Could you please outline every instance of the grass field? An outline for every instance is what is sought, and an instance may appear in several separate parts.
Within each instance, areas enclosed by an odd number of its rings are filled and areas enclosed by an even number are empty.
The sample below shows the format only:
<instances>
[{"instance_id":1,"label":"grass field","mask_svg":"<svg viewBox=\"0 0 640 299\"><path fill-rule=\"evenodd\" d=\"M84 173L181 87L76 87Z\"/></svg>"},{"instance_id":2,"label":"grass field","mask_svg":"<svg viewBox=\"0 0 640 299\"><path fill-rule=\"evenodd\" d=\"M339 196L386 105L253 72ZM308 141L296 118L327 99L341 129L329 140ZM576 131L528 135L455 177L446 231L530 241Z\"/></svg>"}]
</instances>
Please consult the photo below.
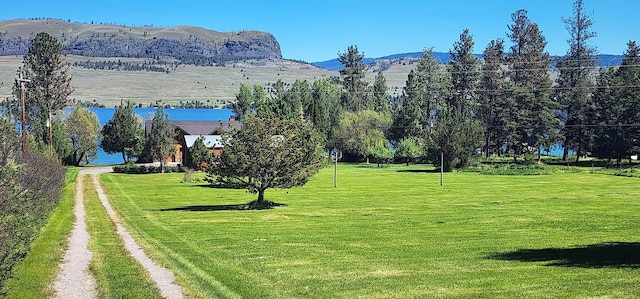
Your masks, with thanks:
<instances>
[{"instance_id":1,"label":"grass field","mask_svg":"<svg viewBox=\"0 0 640 299\"><path fill-rule=\"evenodd\" d=\"M113 205L148 253L173 270L188 296L194 298L231 297L380 298L442 297L608 297L617 298L640 297L640 213L640 180L585 171L535 176L501 176L472 173L445 173L444 186L439 186L439 175L424 166L396 166L377 168L373 165L340 165L338 187L333 189L333 168L324 169L302 188L266 191L266 198L288 205L271 210L255 211L234 211L234 205L246 203L255 197L242 190L215 189L182 183L182 174L134 175L108 174L101 177Z\"/></svg>"}]
</instances>

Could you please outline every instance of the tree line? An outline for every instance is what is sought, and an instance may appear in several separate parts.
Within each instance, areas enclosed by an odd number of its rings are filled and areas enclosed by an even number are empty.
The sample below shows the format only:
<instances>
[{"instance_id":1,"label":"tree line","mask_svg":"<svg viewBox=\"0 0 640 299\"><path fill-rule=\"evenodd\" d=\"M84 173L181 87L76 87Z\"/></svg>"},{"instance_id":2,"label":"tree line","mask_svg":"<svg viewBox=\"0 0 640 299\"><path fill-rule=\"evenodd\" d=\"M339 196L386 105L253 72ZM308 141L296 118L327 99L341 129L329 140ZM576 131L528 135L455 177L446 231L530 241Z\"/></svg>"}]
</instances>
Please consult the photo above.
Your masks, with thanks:
<instances>
[{"instance_id":1,"label":"tree line","mask_svg":"<svg viewBox=\"0 0 640 299\"><path fill-rule=\"evenodd\" d=\"M389 98L383 73L379 71L372 85L365 80L366 68L363 55L354 44L338 59L343 66L339 78L318 80L312 83L298 80L288 88L281 82L267 87L241 85L233 110L241 119L249 114L277 115L284 118L298 117L310 121L325 137L325 149L342 149L353 159L387 161L394 157L403 161L442 161L446 170L467 167L477 156L511 156L515 159L540 160L542 153L559 144L564 148L563 158L566 162L574 152L576 161L587 154L615 160L619 166L622 160L640 152L640 125L638 119L640 103L640 64L639 48L635 41L629 41L621 66L598 69L596 49L590 42L596 35L592 30L593 20L581 0L574 2L573 16L563 19L569 34L569 48L564 56L554 60L545 49L547 42L538 25L528 17L526 9L512 13L506 39L511 43L508 47L504 37L493 40L484 48L481 58L473 54L475 44L469 29L464 30L449 52L450 58L446 65L439 62L432 49L426 49L408 75L402 96L398 98Z\"/></svg>"}]
</instances>

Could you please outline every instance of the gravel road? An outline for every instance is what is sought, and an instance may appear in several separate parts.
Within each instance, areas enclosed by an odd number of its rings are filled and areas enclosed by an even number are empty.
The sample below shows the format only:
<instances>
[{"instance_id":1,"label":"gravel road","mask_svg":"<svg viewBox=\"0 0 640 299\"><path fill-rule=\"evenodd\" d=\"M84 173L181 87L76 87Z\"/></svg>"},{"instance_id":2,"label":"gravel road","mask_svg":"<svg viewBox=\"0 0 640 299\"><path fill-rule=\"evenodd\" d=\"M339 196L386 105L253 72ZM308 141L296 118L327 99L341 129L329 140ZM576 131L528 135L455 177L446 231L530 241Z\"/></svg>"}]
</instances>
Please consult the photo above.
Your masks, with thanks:
<instances>
[{"instance_id":1,"label":"gravel road","mask_svg":"<svg viewBox=\"0 0 640 299\"><path fill-rule=\"evenodd\" d=\"M74 212L76 219L69 240L68 248L65 254L64 261L60 266L60 271L54 283L56 298L72 299L79 298L97 298L96 281L90 274L88 270L93 254L88 248L90 236L86 228L83 189L84 175L91 175L93 183L98 195L110 218L116 225L118 234L132 257L142 265L165 298L183 298L181 287L173 283L174 279L173 273L167 269L160 266L148 257L126 229L121 224L115 212L111 207L105 194L98 180L98 174L112 171L111 167L101 167L99 168L87 168L80 171L75 188L75 201Z\"/></svg>"}]
</instances>

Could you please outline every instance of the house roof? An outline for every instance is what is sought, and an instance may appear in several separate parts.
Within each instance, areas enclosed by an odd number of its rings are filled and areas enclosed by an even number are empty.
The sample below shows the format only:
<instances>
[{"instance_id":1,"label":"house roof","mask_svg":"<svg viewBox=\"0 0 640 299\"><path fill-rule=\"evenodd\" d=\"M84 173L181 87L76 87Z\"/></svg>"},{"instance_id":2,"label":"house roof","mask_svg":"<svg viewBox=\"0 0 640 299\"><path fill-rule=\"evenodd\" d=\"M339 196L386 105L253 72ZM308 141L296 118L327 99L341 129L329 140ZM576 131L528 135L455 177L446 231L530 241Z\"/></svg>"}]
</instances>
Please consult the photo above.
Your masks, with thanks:
<instances>
[{"instance_id":1,"label":"house roof","mask_svg":"<svg viewBox=\"0 0 640 299\"><path fill-rule=\"evenodd\" d=\"M209 148L219 148L223 147L222 144L222 139L221 135L186 135L184 136L186 145L188 148L192 147L197 138L202 137L203 137L205 146Z\"/></svg>"},{"instance_id":2,"label":"house roof","mask_svg":"<svg viewBox=\"0 0 640 299\"><path fill-rule=\"evenodd\" d=\"M212 135L216 133L220 129L227 131L230 129L239 129L241 126L241 122L233 120L227 121L222 121L218 120L214 121L203 121L181 120L170 120L170 122L174 127L183 131L185 135ZM145 122L145 132L151 132L152 122L150 119Z\"/></svg>"}]
</instances>

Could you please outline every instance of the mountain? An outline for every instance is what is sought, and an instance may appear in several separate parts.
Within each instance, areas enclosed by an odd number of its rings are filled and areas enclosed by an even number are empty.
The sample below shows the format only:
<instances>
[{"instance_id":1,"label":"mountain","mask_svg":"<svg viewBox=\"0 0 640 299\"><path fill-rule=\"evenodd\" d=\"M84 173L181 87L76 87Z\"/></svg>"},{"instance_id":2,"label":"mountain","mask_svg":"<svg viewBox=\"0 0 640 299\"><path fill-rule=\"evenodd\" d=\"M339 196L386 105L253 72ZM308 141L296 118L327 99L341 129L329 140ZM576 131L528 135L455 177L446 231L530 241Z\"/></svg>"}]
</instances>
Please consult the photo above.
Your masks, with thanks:
<instances>
[{"instance_id":1,"label":"mountain","mask_svg":"<svg viewBox=\"0 0 640 299\"><path fill-rule=\"evenodd\" d=\"M417 60L420 56L422 52L413 52L409 53L396 54L375 58L364 58L364 63L370 66L373 66L377 64L384 64L390 61L399 61L407 59L412 60ZM607 67L620 65L624 56L622 55L600 54L602 55L598 55L598 66L603 67ZM326 69L332 71L340 71L343 67L341 63L336 59L311 63L317 67ZM434 52L434 57L444 64L448 63L450 59L449 53L439 52ZM551 59L554 60L561 58L558 56L552 56ZM481 58L483 57L479 54L475 54L476 57Z\"/></svg>"},{"instance_id":2,"label":"mountain","mask_svg":"<svg viewBox=\"0 0 640 299\"><path fill-rule=\"evenodd\" d=\"M60 41L63 45L63 52L67 54L90 57L129 57L162 59L173 58L183 63L201 65L213 65L220 62L259 58L282 58L280 45L271 33L246 30L234 32L219 32L198 27L187 26L167 27L135 27L105 24L85 24L53 19L38 19L36 20L14 20L0 22L0 56L23 55L27 53L32 38L39 32L46 32Z\"/></svg>"}]
</instances>

